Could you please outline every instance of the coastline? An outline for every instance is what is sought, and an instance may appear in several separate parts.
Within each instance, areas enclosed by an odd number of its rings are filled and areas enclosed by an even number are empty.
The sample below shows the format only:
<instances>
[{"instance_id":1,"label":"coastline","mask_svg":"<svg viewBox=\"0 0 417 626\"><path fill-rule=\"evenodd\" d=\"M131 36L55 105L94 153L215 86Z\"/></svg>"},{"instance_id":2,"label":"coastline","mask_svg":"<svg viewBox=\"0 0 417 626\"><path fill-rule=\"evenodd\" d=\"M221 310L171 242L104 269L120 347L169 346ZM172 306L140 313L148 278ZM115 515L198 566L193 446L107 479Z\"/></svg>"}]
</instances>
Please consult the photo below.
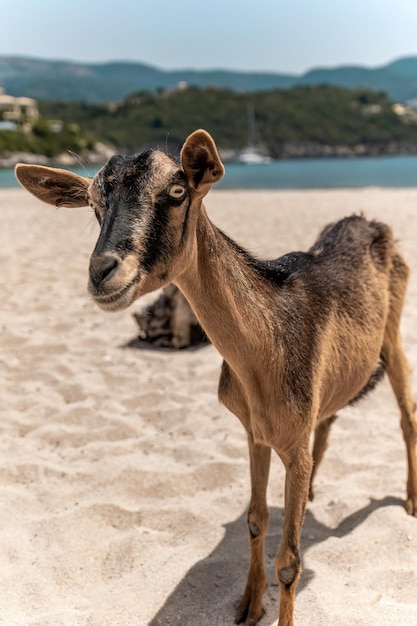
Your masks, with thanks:
<instances>
[{"instance_id":1,"label":"coastline","mask_svg":"<svg viewBox=\"0 0 417 626\"><path fill-rule=\"evenodd\" d=\"M417 156L409 155L396 155L391 156L339 158L327 157L300 159L283 159L261 164L225 163L226 173L215 187L216 190L231 190L252 189L261 191L265 189L275 190L284 189L334 189L375 187L388 188L417 188ZM54 166L67 168L86 176L95 176L103 161L95 165L87 160L83 161L77 160L71 164L53 163ZM0 189L20 187L14 175L14 169L0 169Z\"/></svg>"},{"instance_id":2,"label":"coastline","mask_svg":"<svg viewBox=\"0 0 417 626\"><path fill-rule=\"evenodd\" d=\"M101 165L114 154L114 150L105 144L97 143L94 150L83 151L82 153L78 154L68 151L54 157L49 157L40 154L24 152L5 152L0 154L0 169L13 169L18 162L61 167L65 167L78 166L82 163L87 163L93 165Z\"/></svg>"},{"instance_id":3,"label":"coastline","mask_svg":"<svg viewBox=\"0 0 417 626\"><path fill-rule=\"evenodd\" d=\"M283 141L273 155L268 155L265 150L255 152L259 156L276 161L330 158L345 159L363 157L412 156L417 156L417 146L413 144L408 144L404 142L390 141L382 145L358 144L352 146L343 144L337 145L329 145L307 141ZM76 154L69 151L54 157L33 153L23 152L7 152L0 153L0 169L11 169L19 162L24 162L42 165L71 167L76 166L81 162L93 165L101 165L115 153L125 154L125 152L98 142L94 150L84 151L80 154ZM230 149L220 149L219 153L225 164L235 164L240 162L240 157L246 150Z\"/></svg>"},{"instance_id":4,"label":"coastline","mask_svg":"<svg viewBox=\"0 0 417 626\"><path fill-rule=\"evenodd\" d=\"M212 346L176 353L127 347L138 331L131 312L141 306L140 301L124 312L106 315L95 308L86 295L87 265L98 232L90 209L54 210L18 188L0 190L0 231L3 280L0 285L1 377L3 407L0 473L0 556L4 573L0 583L0 615L6 624L82 626L170 625L207 626L232 624L234 606L244 588L247 562L246 510L250 496L246 436L237 419L218 403L216 390L221 358ZM417 523L403 509L405 486L405 452L399 424L399 413L386 379L369 397L355 407L342 410L317 478L315 502L309 504L302 539L303 570L296 601L296 622L305 626L363 626L414 625L417 607ZM365 189L212 191L205 201L209 215L225 232L257 254L270 257L309 247L325 224L356 211L391 224L411 270L402 324L403 343L413 371L412 388L417 396L417 189ZM281 533L284 485L281 463L273 459L269 493L271 520L267 544L267 573L270 585L265 595L263 626L276 624L278 592L274 577L274 557Z\"/></svg>"}]
</instances>

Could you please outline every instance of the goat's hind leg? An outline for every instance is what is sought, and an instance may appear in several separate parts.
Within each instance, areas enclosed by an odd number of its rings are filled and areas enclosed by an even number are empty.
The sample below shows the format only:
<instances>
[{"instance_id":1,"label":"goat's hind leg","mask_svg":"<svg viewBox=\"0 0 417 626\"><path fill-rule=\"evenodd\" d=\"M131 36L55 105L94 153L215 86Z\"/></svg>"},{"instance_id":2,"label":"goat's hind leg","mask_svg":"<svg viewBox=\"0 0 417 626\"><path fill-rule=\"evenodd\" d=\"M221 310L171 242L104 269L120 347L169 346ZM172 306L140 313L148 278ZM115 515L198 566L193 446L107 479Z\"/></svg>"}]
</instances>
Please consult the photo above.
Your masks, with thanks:
<instances>
[{"instance_id":1,"label":"goat's hind leg","mask_svg":"<svg viewBox=\"0 0 417 626\"><path fill-rule=\"evenodd\" d=\"M271 449L254 442L252 437L249 433L248 437L250 458L251 484L251 499L247 519L249 532L250 550L250 566L245 590L236 612L235 620L237 624L245 621L246 625L254 626L261 618L263 614L262 603L262 597L268 585L264 566L265 537L268 529L269 519L266 497L266 493L269 474L271 455Z\"/></svg>"},{"instance_id":2,"label":"goat's hind leg","mask_svg":"<svg viewBox=\"0 0 417 626\"><path fill-rule=\"evenodd\" d=\"M312 453L313 459L313 467L311 475L309 493L309 499L311 502L314 498L313 480L328 444L328 438L331 426L338 416L335 414L318 423L315 429L314 436L314 441Z\"/></svg>"},{"instance_id":3,"label":"goat's hind leg","mask_svg":"<svg viewBox=\"0 0 417 626\"><path fill-rule=\"evenodd\" d=\"M400 319L408 275L408 269L400 254L395 254L393 261L390 289L391 297L391 304L385 332L382 354L386 366L386 370L401 412L401 426L406 447L408 468L406 509L408 514L417 517L417 460L416 451L417 435L416 406L412 396L409 379L411 370L403 349L399 329Z\"/></svg>"},{"instance_id":4,"label":"goat's hind leg","mask_svg":"<svg viewBox=\"0 0 417 626\"><path fill-rule=\"evenodd\" d=\"M417 435L416 406L411 394L409 379L410 369L401 344L399 335L396 344L385 350L386 366L387 373L401 412L401 426L406 447L408 468L406 509L408 514L417 517L417 460L416 451Z\"/></svg>"}]
</instances>

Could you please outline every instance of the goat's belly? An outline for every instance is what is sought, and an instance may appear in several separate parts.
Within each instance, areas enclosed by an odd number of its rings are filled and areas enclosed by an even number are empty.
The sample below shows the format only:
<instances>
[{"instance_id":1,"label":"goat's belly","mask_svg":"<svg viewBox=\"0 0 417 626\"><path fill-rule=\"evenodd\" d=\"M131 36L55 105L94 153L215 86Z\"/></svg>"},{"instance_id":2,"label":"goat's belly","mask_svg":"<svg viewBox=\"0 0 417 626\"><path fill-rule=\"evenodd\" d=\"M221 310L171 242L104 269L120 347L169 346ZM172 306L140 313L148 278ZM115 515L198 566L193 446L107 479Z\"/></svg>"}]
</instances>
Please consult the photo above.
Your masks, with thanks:
<instances>
[{"instance_id":1,"label":"goat's belly","mask_svg":"<svg viewBox=\"0 0 417 626\"><path fill-rule=\"evenodd\" d=\"M359 395L361 391L365 388L376 369L378 365L378 359L375 359L374 364L364 371L347 373L343 376L335 378L324 390L320 404L319 417L320 420L329 417L347 405L355 398Z\"/></svg>"},{"instance_id":2,"label":"goat's belly","mask_svg":"<svg viewBox=\"0 0 417 626\"><path fill-rule=\"evenodd\" d=\"M353 323L352 318L335 317L327 336L322 337L321 352L314 386L318 392L315 399L319 408L318 413L319 420L330 416L351 402L367 386L368 382L380 363L380 358L383 341L387 311L386 307L381 305L379 311L373 311L374 319Z\"/></svg>"}]
</instances>

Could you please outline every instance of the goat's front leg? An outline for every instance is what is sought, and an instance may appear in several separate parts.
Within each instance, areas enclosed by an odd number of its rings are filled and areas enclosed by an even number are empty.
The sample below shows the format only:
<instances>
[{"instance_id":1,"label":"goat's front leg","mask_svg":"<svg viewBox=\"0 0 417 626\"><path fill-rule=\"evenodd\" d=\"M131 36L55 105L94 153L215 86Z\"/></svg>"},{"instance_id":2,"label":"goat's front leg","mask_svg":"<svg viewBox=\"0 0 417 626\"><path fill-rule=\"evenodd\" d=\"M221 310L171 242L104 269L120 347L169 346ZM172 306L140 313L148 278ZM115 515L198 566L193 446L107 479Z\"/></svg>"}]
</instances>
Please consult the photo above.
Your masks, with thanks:
<instances>
[{"instance_id":1,"label":"goat's front leg","mask_svg":"<svg viewBox=\"0 0 417 626\"><path fill-rule=\"evenodd\" d=\"M275 564L277 578L280 590L280 601L278 626L293 626L293 614L296 589L301 572L301 564L299 548L300 544L300 538L307 500L312 469L312 458L308 448L308 441L302 448L298 447L289 455L280 455L286 467L285 498L285 509L282 541L277 555Z\"/></svg>"},{"instance_id":2,"label":"goat's front leg","mask_svg":"<svg viewBox=\"0 0 417 626\"><path fill-rule=\"evenodd\" d=\"M269 474L271 455L271 449L259 444L254 443L253 438L248 435L250 459L251 483L251 498L247 521L248 523L250 547L250 566L245 591L236 611L236 623L240 623L246 620L247 625L254 626L261 618L263 614L262 603L262 597L268 585L264 565L265 536L268 529L269 517L266 499L266 492Z\"/></svg>"}]
</instances>

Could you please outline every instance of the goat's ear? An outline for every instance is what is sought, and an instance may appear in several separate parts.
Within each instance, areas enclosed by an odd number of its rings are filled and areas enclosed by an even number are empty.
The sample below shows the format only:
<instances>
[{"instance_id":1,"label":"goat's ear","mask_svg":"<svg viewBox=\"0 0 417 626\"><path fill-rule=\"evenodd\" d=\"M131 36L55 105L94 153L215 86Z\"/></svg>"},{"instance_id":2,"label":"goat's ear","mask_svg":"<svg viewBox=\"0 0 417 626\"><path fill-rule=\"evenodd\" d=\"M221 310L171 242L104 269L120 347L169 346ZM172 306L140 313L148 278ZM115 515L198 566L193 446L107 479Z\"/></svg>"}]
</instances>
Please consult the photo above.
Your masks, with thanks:
<instances>
[{"instance_id":1,"label":"goat's ear","mask_svg":"<svg viewBox=\"0 0 417 626\"><path fill-rule=\"evenodd\" d=\"M224 167L221 161L214 141L210 135L204 130L197 130L187 137L181 152L181 161L182 167L187 176L191 188L201 197L205 196L208 192L212 184L221 179L224 174Z\"/></svg>"},{"instance_id":2,"label":"goat's ear","mask_svg":"<svg viewBox=\"0 0 417 626\"><path fill-rule=\"evenodd\" d=\"M88 205L87 191L91 182L90 178L80 176L66 170L35 165L21 164L17 164L15 168L15 175L20 184L27 190L39 199L49 204L59 207L82 207Z\"/></svg>"}]
</instances>

